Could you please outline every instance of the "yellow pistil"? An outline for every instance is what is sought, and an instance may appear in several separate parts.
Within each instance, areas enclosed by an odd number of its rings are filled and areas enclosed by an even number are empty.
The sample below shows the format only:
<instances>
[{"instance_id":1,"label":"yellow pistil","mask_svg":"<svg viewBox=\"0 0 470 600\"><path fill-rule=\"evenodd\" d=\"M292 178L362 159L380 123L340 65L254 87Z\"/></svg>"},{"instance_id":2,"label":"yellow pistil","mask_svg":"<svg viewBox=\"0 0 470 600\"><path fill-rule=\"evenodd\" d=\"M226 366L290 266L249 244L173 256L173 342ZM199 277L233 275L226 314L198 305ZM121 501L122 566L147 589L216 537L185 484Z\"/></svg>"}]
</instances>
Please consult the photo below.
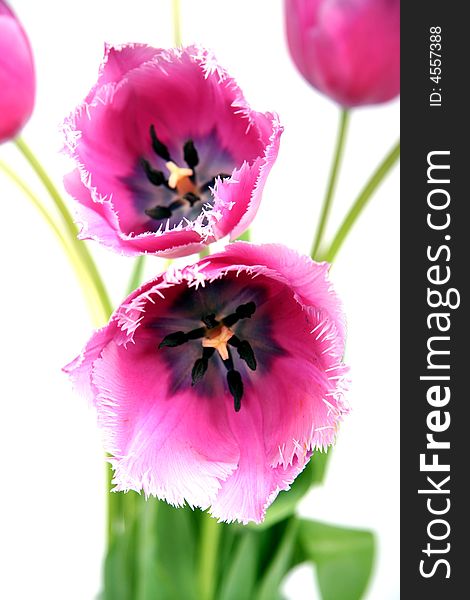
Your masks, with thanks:
<instances>
[{"instance_id":1,"label":"yellow pistil","mask_svg":"<svg viewBox=\"0 0 470 600\"><path fill-rule=\"evenodd\" d=\"M166 166L170 173L168 184L171 189L176 189L179 195L183 196L189 192L194 193L196 190L196 185L189 179L193 174L193 170L189 168L182 168L171 161L166 162Z\"/></svg>"},{"instance_id":2,"label":"yellow pistil","mask_svg":"<svg viewBox=\"0 0 470 600\"><path fill-rule=\"evenodd\" d=\"M234 334L232 330L224 325L220 325L212 329L207 330L206 335L202 341L202 347L208 347L215 348L223 360L227 360L229 357L227 343Z\"/></svg>"}]
</instances>

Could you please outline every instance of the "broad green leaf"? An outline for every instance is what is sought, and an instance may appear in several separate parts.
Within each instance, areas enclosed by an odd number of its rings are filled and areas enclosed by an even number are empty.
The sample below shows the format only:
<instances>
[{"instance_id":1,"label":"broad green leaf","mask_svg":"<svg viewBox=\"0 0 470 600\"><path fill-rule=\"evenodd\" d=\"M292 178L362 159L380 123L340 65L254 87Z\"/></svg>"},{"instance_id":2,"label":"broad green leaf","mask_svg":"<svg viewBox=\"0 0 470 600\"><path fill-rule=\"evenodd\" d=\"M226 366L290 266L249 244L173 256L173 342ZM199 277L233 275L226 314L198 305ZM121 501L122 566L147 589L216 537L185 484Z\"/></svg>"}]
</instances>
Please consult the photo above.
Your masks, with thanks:
<instances>
[{"instance_id":1,"label":"broad green leaf","mask_svg":"<svg viewBox=\"0 0 470 600\"><path fill-rule=\"evenodd\" d=\"M316 451L313 455L311 459L309 464L311 468L312 476L312 485L318 485L322 483L324 479L327 467L333 451L331 446L328 451L324 452Z\"/></svg>"},{"instance_id":2,"label":"broad green leaf","mask_svg":"<svg viewBox=\"0 0 470 600\"><path fill-rule=\"evenodd\" d=\"M283 579L286 574L293 566L293 558L295 550L298 523L297 519L293 518L288 523L281 541L278 546L273 560L270 562L261 579L254 598L257 600L277 600L281 598L280 591L280 587Z\"/></svg>"},{"instance_id":3,"label":"broad green leaf","mask_svg":"<svg viewBox=\"0 0 470 600\"><path fill-rule=\"evenodd\" d=\"M258 550L256 540L256 534L251 531L247 530L239 536L241 537L230 559L230 562L220 566L224 571L221 582L220 592L217 597L218 600L235 600L248 599L252 598L254 586L256 582L256 575L258 556Z\"/></svg>"},{"instance_id":4,"label":"broad green leaf","mask_svg":"<svg viewBox=\"0 0 470 600\"><path fill-rule=\"evenodd\" d=\"M100 596L100 600L132 600L133 595L132 586L132 563L129 562L129 540L124 534L115 538L112 544L109 548L104 563L104 586Z\"/></svg>"},{"instance_id":5,"label":"broad green leaf","mask_svg":"<svg viewBox=\"0 0 470 600\"><path fill-rule=\"evenodd\" d=\"M187 508L175 508L164 502L158 502L156 518L156 527L154 531L156 542L156 560L159 573L159 584L165 583L165 595L160 591L156 597L160 599L167 598L174 600L191 600L196 599L195 581L196 573L195 546L195 533L191 518L191 510Z\"/></svg>"},{"instance_id":6,"label":"broad green leaf","mask_svg":"<svg viewBox=\"0 0 470 600\"><path fill-rule=\"evenodd\" d=\"M372 570L374 558L375 545L373 533L369 531L339 527L307 520L301 520L299 525L298 536L299 541L308 559L316 564L318 582L323 600L360 600L365 592Z\"/></svg>"}]
</instances>

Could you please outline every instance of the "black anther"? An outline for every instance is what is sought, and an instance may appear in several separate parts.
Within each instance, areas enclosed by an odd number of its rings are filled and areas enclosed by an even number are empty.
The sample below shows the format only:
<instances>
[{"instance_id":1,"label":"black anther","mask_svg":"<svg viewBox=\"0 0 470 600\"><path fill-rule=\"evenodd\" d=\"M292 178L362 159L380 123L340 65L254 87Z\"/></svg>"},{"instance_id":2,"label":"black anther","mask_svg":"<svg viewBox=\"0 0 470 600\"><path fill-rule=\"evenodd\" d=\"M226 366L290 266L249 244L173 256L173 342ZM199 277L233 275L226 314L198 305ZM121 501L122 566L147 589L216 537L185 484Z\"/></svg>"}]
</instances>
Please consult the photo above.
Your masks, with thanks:
<instances>
[{"instance_id":1,"label":"black anther","mask_svg":"<svg viewBox=\"0 0 470 600\"><path fill-rule=\"evenodd\" d=\"M202 357L197 359L194 364L191 372L192 384L193 385L197 384L203 377L207 370L208 366L208 361L215 352L215 348L207 347L203 349L203 353Z\"/></svg>"},{"instance_id":2,"label":"black anther","mask_svg":"<svg viewBox=\"0 0 470 600\"><path fill-rule=\"evenodd\" d=\"M203 192L210 190L208 189L214 187L215 183L218 178L222 178L222 179L231 177L231 175L229 174L223 173L219 173L219 174L209 180L200 187L202 193Z\"/></svg>"},{"instance_id":3,"label":"black anther","mask_svg":"<svg viewBox=\"0 0 470 600\"><path fill-rule=\"evenodd\" d=\"M251 301L245 304L243 304L237 307L235 312L238 315L240 319L247 318L251 318L251 317L254 313L256 309L256 307L255 303Z\"/></svg>"},{"instance_id":4,"label":"black anther","mask_svg":"<svg viewBox=\"0 0 470 600\"><path fill-rule=\"evenodd\" d=\"M145 214L153 219L158 220L166 219L172 217L172 211L170 207L160 206L162 205L158 205L149 209L145 209Z\"/></svg>"},{"instance_id":5,"label":"black anther","mask_svg":"<svg viewBox=\"0 0 470 600\"><path fill-rule=\"evenodd\" d=\"M168 148L157 136L155 128L153 124L150 127L150 134L152 142L152 146L155 153L161 158L166 161L170 161L171 160Z\"/></svg>"},{"instance_id":6,"label":"black anther","mask_svg":"<svg viewBox=\"0 0 470 600\"><path fill-rule=\"evenodd\" d=\"M208 329L212 329L218 325L219 323L215 318L215 314L211 314L201 317L201 321L205 324Z\"/></svg>"},{"instance_id":7,"label":"black anther","mask_svg":"<svg viewBox=\"0 0 470 600\"><path fill-rule=\"evenodd\" d=\"M238 306L234 313L229 315L223 319L223 324L230 327L236 323L241 319L246 318L251 318L257 308L254 302L250 302L245 304Z\"/></svg>"},{"instance_id":8,"label":"black anther","mask_svg":"<svg viewBox=\"0 0 470 600\"><path fill-rule=\"evenodd\" d=\"M242 341L237 349L239 355L241 359L245 361L248 367L253 371L255 371L257 367L257 363L252 347L247 340Z\"/></svg>"},{"instance_id":9,"label":"black anther","mask_svg":"<svg viewBox=\"0 0 470 600\"><path fill-rule=\"evenodd\" d=\"M227 381L230 392L234 400L234 408L237 413L241 407L241 398L242 400L244 390L241 376L239 372L235 370L231 370L227 372Z\"/></svg>"},{"instance_id":10,"label":"black anther","mask_svg":"<svg viewBox=\"0 0 470 600\"><path fill-rule=\"evenodd\" d=\"M163 347L175 347L183 344L188 341L188 335L181 331L176 331L178 332L171 333L166 336L162 340L159 345L159 349Z\"/></svg>"},{"instance_id":11,"label":"black anther","mask_svg":"<svg viewBox=\"0 0 470 600\"><path fill-rule=\"evenodd\" d=\"M208 360L204 358L198 358L195 362L192 369L191 375L192 381L192 385L194 385L200 381L203 377L208 367Z\"/></svg>"},{"instance_id":12,"label":"black anther","mask_svg":"<svg viewBox=\"0 0 470 600\"><path fill-rule=\"evenodd\" d=\"M157 170L153 169L149 162L145 159L141 159L141 164L145 172L148 179L153 185L158 186L168 183L167 182L164 175L162 171Z\"/></svg>"},{"instance_id":13,"label":"black anther","mask_svg":"<svg viewBox=\"0 0 470 600\"><path fill-rule=\"evenodd\" d=\"M189 168L194 169L199 163L199 158L198 153L194 145L193 140L188 140L184 145L183 151L184 153L184 159L187 164Z\"/></svg>"},{"instance_id":14,"label":"black anther","mask_svg":"<svg viewBox=\"0 0 470 600\"><path fill-rule=\"evenodd\" d=\"M189 202L191 207L197 202L200 201L201 198L197 195L192 192L188 192L183 196L184 200L185 200Z\"/></svg>"},{"instance_id":15,"label":"black anther","mask_svg":"<svg viewBox=\"0 0 470 600\"><path fill-rule=\"evenodd\" d=\"M206 328L203 327L192 330L186 334L189 341L190 340L199 339L203 337L205 333L205 329Z\"/></svg>"}]
</instances>

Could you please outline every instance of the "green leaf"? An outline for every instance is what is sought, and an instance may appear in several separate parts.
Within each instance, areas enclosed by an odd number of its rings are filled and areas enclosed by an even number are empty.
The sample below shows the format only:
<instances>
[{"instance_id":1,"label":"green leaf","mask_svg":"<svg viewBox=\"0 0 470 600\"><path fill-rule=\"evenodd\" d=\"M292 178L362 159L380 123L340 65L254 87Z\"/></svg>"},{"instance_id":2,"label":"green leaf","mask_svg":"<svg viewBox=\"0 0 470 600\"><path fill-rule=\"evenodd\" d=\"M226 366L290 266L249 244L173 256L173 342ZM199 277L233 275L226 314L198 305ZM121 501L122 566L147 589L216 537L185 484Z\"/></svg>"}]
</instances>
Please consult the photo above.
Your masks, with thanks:
<instances>
[{"instance_id":1,"label":"green leaf","mask_svg":"<svg viewBox=\"0 0 470 600\"><path fill-rule=\"evenodd\" d=\"M104 586L100 596L100 600L132 600L132 588L131 565L129 561L129 541L125 535L116 536L106 555L104 565Z\"/></svg>"},{"instance_id":2,"label":"green leaf","mask_svg":"<svg viewBox=\"0 0 470 600\"><path fill-rule=\"evenodd\" d=\"M256 580L256 573L258 557L258 550L256 540L256 534L248 530L242 534L237 546L233 553L228 567L223 575L220 590L220 594L217 596L218 600L236 600L252 598L253 590Z\"/></svg>"},{"instance_id":3,"label":"green leaf","mask_svg":"<svg viewBox=\"0 0 470 600\"><path fill-rule=\"evenodd\" d=\"M295 550L298 523L297 519L292 518L287 526L281 541L278 545L276 553L273 559L269 564L258 586L257 592L254 596L255 600L277 600L281 598L280 591L281 582L286 574L293 566L293 558Z\"/></svg>"},{"instance_id":4,"label":"green leaf","mask_svg":"<svg viewBox=\"0 0 470 600\"><path fill-rule=\"evenodd\" d=\"M248 525L251 529L264 530L281 521L288 518L293 515L299 502L308 491L312 485L321 483L323 480L328 458L328 454L323 452L315 452L311 459L305 468L295 480L289 490L280 492L273 504L268 508L265 519L261 524L255 525Z\"/></svg>"},{"instance_id":5,"label":"green leaf","mask_svg":"<svg viewBox=\"0 0 470 600\"><path fill-rule=\"evenodd\" d=\"M158 502L155 533L156 545L156 557L159 574L159 582L161 586L165 582L164 589L160 589L157 595L151 598L179 600L196 600L195 584L196 576L195 547L195 533L191 517L192 511L188 508L175 508L164 502Z\"/></svg>"},{"instance_id":6,"label":"green leaf","mask_svg":"<svg viewBox=\"0 0 470 600\"><path fill-rule=\"evenodd\" d=\"M372 570L374 558L375 546L374 535L369 531L339 527L307 520L300 520L298 539L307 557L316 564L318 582L323 600L360 600L365 592Z\"/></svg>"}]
</instances>

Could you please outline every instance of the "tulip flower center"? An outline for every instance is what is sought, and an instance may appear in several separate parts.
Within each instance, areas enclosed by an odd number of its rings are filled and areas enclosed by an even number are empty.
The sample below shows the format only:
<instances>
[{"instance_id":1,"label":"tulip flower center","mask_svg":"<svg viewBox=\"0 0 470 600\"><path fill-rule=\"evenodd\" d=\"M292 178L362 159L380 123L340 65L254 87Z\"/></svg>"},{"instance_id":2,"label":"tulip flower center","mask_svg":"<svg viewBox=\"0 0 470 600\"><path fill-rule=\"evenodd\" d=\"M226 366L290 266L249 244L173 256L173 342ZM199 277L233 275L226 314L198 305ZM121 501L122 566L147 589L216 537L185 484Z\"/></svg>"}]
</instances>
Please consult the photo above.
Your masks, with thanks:
<instances>
[{"instance_id":1,"label":"tulip flower center","mask_svg":"<svg viewBox=\"0 0 470 600\"><path fill-rule=\"evenodd\" d=\"M152 144L152 148L158 159L164 160L164 167L165 171L156 169L152 165L148 160L142 158L140 162L148 181L154 186L166 189L169 193L166 200L157 204L153 207L144 209L145 214L156 221L163 221L171 218L179 211L180 217L191 220L200 213L204 202L210 200L210 188L214 186L217 177L231 177L224 173L219 173L201 184L198 180L196 168L199 163L199 154L192 139L187 140L183 146L183 158L187 166L181 166L171 157L169 149L157 136L155 125L150 126L150 136Z\"/></svg>"},{"instance_id":2,"label":"tulip flower center","mask_svg":"<svg viewBox=\"0 0 470 600\"><path fill-rule=\"evenodd\" d=\"M202 356L194 362L191 373L192 385L196 385L204 376L208 368L209 361L214 355L216 350L227 371L226 378L227 384L234 401L234 408L236 412L240 411L244 388L240 372L236 369L230 346L237 350L239 358L244 361L250 370L255 371L257 367L257 362L252 348L249 342L238 338L232 328L239 320L251 318L257 308L253 301L237 306L235 312L218 320L214 314L202 315L201 322L205 325L187 332L179 331L166 335L160 343L159 348L180 346L192 340L202 339Z\"/></svg>"}]
</instances>

